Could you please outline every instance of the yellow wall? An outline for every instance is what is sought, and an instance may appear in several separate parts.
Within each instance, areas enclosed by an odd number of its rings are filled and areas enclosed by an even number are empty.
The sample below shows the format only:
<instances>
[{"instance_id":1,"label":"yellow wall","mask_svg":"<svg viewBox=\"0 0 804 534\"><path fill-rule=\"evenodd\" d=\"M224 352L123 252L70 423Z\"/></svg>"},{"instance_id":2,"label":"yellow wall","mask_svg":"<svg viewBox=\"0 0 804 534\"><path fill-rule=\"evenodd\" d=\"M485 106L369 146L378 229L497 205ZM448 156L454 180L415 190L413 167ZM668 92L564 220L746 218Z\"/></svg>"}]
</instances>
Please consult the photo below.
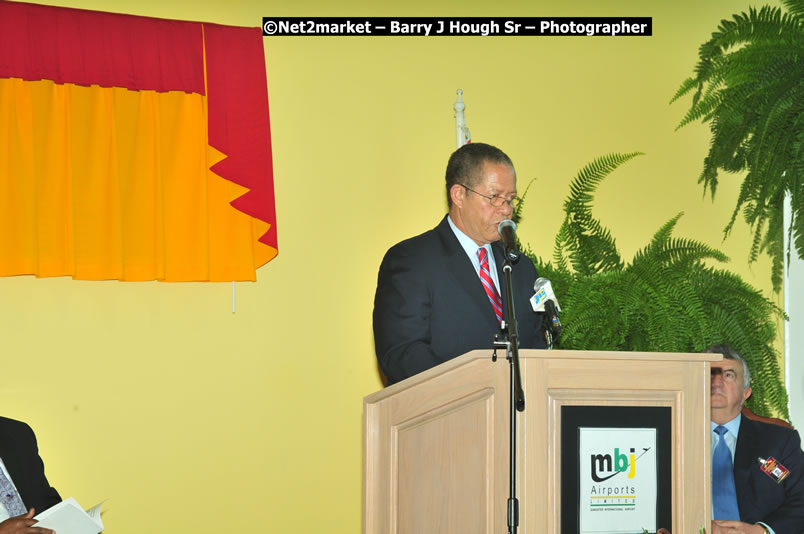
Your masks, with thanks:
<instances>
[{"instance_id":1,"label":"yellow wall","mask_svg":"<svg viewBox=\"0 0 804 534\"><path fill-rule=\"evenodd\" d=\"M361 521L361 398L381 387L374 360L371 315L378 266L389 245L434 226L445 211L442 173L455 141L452 107L456 89L463 88L472 138L501 146L515 161L521 184L537 176L519 235L540 254L550 255L569 179L590 159L611 151L645 151L647 155L627 164L600 187L595 212L611 229L627 260L675 213L685 210L676 234L719 246L734 259L729 267L770 295L768 263L747 266L748 232L742 223L722 246L721 231L732 211L738 180L726 178L715 202L703 197L697 179L708 143L708 129L697 125L673 132L689 103L667 104L681 81L691 74L698 48L721 19L748 6L747 0L501 2L417 0L383 8L369 1L260 0L180 2L176 0L44 1L49 4L256 27L264 16L653 16L653 38L265 38L272 129L280 256L258 272L258 282L237 284L237 314L231 314L231 284L86 282L22 277L0 279L3 360L2 415L26 420L36 429L48 476L65 497L72 495L87 507L105 499L107 533L120 534L155 532L359 532Z\"/></svg>"}]
</instances>

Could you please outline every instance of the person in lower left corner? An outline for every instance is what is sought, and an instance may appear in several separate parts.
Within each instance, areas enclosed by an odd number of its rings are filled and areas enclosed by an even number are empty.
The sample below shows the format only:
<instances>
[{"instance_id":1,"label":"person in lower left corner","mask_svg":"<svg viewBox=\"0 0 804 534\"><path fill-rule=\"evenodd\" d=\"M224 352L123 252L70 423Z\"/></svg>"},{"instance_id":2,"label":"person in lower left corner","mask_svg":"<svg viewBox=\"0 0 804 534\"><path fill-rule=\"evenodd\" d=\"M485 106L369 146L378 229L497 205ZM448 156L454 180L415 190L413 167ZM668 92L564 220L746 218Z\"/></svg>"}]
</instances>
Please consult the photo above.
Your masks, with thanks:
<instances>
[{"instance_id":1,"label":"person in lower left corner","mask_svg":"<svg viewBox=\"0 0 804 534\"><path fill-rule=\"evenodd\" d=\"M48 481L44 472L44 465L38 453L37 441L33 430L25 423L0 416L0 504L0 534L54 534L53 530L33 526L37 521L32 517L61 502L61 497Z\"/></svg>"},{"instance_id":2,"label":"person in lower left corner","mask_svg":"<svg viewBox=\"0 0 804 534\"><path fill-rule=\"evenodd\" d=\"M804 529L804 456L798 431L777 425L753 420L741 415L744 403L751 394L750 372L745 361L739 353L727 345L714 345L703 351L707 353L723 354L724 360L711 363L711 391L712 489L713 519L710 534L802 534Z\"/></svg>"}]
</instances>

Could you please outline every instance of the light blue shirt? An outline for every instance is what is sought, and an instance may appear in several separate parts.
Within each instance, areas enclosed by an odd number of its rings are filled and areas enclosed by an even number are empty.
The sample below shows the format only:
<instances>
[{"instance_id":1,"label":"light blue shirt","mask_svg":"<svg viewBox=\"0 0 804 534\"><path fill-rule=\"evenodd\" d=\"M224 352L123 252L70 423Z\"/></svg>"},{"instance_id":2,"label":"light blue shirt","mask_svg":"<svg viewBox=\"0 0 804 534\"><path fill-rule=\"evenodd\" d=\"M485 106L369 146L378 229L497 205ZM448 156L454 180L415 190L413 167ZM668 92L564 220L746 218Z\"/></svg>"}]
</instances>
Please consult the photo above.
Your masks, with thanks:
<instances>
[{"instance_id":1,"label":"light blue shirt","mask_svg":"<svg viewBox=\"0 0 804 534\"><path fill-rule=\"evenodd\" d=\"M448 215L447 219L450 227L472 263L479 278L480 266L479 259L477 253L479 247L475 241L460 230ZM500 288L494 255L490 243L483 246L486 250L489 263L489 270L493 281L499 294L501 294Z\"/></svg>"},{"instance_id":2,"label":"light blue shirt","mask_svg":"<svg viewBox=\"0 0 804 534\"><path fill-rule=\"evenodd\" d=\"M727 433L723 437L730 451L733 465L734 460L737 438L741 421L741 414L738 414L735 418L723 425L727 429ZM718 434L714 431L718 424L710 421L711 452L713 461L714 450L720 438ZM768 529L771 534L775 534L774 530L766 524L761 522L757 523Z\"/></svg>"}]
</instances>

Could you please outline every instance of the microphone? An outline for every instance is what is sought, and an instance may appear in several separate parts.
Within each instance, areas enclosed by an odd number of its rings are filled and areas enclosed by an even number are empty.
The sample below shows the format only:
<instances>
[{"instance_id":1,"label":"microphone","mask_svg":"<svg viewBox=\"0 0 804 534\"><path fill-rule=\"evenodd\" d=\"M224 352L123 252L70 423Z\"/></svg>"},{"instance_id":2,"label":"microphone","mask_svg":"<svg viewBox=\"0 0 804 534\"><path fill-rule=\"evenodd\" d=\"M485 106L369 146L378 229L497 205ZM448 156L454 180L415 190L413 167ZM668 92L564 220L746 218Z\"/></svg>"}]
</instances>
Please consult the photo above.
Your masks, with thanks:
<instances>
[{"instance_id":1,"label":"microphone","mask_svg":"<svg viewBox=\"0 0 804 534\"><path fill-rule=\"evenodd\" d=\"M535 312L544 312L548 323L545 329L549 330L548 346L558 341L562 328L560 320L560 306L551 285L550 281L542 277L538 277L534 284L534 289L535 293L530 300L532 307Z\"/></svg>"},{"instance_id":2,"label":"microphone","mask_svg":"<svg viewBox=\"0 0 804 534\"><path fill-rule=\"evenodd\" d=\"M505 219L500 222L498 226L498 232L503 243L505 255L509 261L514 262L518 260L520 253L516 241L516 225L511 219Z\"/></svg>"}]
</instances>

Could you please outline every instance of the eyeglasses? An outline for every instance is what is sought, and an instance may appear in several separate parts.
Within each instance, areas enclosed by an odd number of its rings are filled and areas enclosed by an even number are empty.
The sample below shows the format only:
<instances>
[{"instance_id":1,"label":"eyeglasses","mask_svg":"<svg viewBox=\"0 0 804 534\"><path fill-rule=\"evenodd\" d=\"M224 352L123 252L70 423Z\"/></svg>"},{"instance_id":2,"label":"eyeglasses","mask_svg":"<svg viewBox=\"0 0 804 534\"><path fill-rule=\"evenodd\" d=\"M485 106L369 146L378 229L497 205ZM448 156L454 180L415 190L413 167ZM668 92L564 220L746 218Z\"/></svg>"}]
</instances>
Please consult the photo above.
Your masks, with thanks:
<instances>
[{"instance_id":1,"label":"eyeglasses","mask_svg":"<svg viewBox=\"0 0 804 534\"><path fill-rule=\"evenodd\" d=\"M469 191L470 191L489 200L490 203L493 207L498 208L503 206L503 204L507 204L514 212L518 209L522 199L517 196L507 199L504 196L500 195L489 196L476 191L463 184L459 184L462 186Z\"/></svg>"}]
</instances>

